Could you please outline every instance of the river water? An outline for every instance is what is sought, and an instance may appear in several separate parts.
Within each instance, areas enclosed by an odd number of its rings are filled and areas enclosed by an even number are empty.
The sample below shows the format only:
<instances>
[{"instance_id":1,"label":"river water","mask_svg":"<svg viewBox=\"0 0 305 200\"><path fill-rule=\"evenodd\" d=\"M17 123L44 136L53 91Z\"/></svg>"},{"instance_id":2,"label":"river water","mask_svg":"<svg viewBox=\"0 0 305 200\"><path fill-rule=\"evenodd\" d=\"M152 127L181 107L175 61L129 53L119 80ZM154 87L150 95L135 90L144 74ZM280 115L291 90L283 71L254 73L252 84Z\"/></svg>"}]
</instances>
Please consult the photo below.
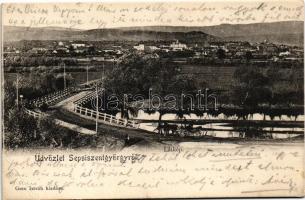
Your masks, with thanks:
<instances>
[{"instance_id":1,"label":"river water","mask_svg":"<svg viewBox=\"0 0 305 200\"><path fill-rule=\"evenodd\" d=\"M193 131L189 132L188 135L196 137L209 136L222 138L247 137L260 137L274 139L284 139L297 137L303 135L304 130L304 126L300 125L304 120L304 115L292 116L282 115L271 118L270 116L258 113L254 113L256 114L248 115L246 119L250 121L258 120L258 125L251 127L247 125L239 125L227 123L203 123L197 122L196 125L192 125ZM223 114L219 114L218 116L213 116L206 113L201 116L197 116L196 114L192 114L184 115L182 119L187 122L199 120L212 120L238 120L238 116L227 116ZM145 111L140 110L137 116L132 119L151 120L159 120L159 113L157 112L150 114L143 112ZM148 131L157 133L158 122L146 122L140 124L140 128ZM179 124L174 121L179 119L176 114L165 114L162 116L162 120L167 120L177 124L178 128L182 128L186 125ZM267 122L274 122L272 126L261 123L261 126L259 122ZM281 122L291 122L290 126L283 126ZM116 118L120 118L121 116L119 112L116 116Z\"/></svg>"}]
</instances>

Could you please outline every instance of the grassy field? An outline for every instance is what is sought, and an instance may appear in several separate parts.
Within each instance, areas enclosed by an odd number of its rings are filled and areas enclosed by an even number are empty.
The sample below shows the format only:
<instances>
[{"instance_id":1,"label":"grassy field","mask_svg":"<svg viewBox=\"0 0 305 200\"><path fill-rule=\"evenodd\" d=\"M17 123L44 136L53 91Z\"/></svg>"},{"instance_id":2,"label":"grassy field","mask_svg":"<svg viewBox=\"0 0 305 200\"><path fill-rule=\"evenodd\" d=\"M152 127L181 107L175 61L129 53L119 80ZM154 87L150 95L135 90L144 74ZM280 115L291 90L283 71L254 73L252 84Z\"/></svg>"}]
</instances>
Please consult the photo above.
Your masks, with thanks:
<instances>
[{"instance_id":1,"label":"grassy field","mask_svg":"<svg viewBox=\"0 0 305 200\"><path fill-rule=\"evenodd\" d=\"M227 66L218 67L212 66L211 66L189 65L182 65L181 68L181 73L186 74L193 74L194 77L197 85L200 87L205 88L205 87L223 89L228 89L232 83L234 73L237 67Z\"/></svg>"}]
</instances>

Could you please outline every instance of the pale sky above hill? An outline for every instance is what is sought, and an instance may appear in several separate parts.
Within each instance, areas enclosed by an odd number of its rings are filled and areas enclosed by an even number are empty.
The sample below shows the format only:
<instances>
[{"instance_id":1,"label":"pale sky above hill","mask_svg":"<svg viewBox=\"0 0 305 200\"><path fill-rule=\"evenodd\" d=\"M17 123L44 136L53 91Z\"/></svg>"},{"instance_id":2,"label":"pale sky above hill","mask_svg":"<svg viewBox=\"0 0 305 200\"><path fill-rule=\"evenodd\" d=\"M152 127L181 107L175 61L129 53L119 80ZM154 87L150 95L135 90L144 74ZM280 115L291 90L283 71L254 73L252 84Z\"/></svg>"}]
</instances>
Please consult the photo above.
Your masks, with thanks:
<instances>
[{"instance_id":1,"label":"pale sky above hill","mask_svg":"<svg viewBox=\"0 0 305 200\"><path fill-rule=\"evenodd\" d=\"M231 0L215 1L207 0L205 1L187 2L179 3L174 1L170 1L166 3L159 2L155 3L93 3L63 3L17 4L6 4L2 5L3 13L3 25L34 27L48 27L46 26L85 29L107 28L137 26L158 26L162 25L175 26L206 26L222 24L241 24L282 21L299 21L304 19L303 1L299 0L290 0L288 5L287 1L281 0L253 1L255 0L241 1Z\"/></svg>"}]
</instances>

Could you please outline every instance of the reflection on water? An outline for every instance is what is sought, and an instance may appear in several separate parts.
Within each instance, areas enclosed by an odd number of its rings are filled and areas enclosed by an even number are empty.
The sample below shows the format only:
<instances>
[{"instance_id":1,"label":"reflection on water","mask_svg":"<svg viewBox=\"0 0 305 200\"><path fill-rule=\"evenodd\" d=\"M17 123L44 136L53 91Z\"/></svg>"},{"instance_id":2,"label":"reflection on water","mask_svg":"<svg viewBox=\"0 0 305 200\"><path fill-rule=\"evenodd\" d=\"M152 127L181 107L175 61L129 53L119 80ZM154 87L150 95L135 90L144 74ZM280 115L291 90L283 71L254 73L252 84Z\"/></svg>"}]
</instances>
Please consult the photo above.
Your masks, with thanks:
<instances>
[{"instance_id":1,"label":"reflection on water","mask_svg":"<svg viewBox=\"0 0 305 200\"><path fill-rule=\"evenodd\" d=\"M246 119L251 120L256 120L277 121L304 121L304 115L292 116L285 115L277 116L276 116L272 118L268 115L264 115L259 113L254 113L256 114L249 114L246 118ZM195 115L197 114L191 113L193 114L187 114L183 115L183 118L195 120L204 119L218 119L233 120L237 120L240 118L236 115L230 116L226 116L226 115L222 113L220 114L216 117L209 114L205 113L201 116ZM156 120L160 119L159 118L159 112L157 112L150 114L147 113L142 110L139 110L138 114L134 119ZM165 114L162 116L162 120L178 120L177 115L173 113L168 113L170 114ZM122 115L119 113L117 113L116 117L120 117Z\"/></svg>"},{"instance_id":2,"label":"reflection on water","mask_svg":"<svg viewBox=\"0 0 305 200\"><path fill-rule=\"evenodd\" d=\"M175 122L178 118L176 114L171 113L169 114L165 114L162 116L162 120L167 120L169 124L175 124L176 128L175 130L167 130L167 135L174 135L198 137L208 136L212 137L225 138L259 138L280 139L284 139L297 137L303 135L304 127L296 126L291 125L287 127L285 126L280 126L280 122L286 121L295 122L300 122L304 121L304 115L292 116L282 115L271 118L270 116L257 113L253 114L249 114L246 119L250 121L256 120L259 121L276 122L272 126L261 123L254 125L250 126L246 124L240 125L242 124L218 123L210 123L206 124L204 121L200 124L191 125L191 128L187 129L185 125ZM183 120L189 123L191 120L239 120L238 115L228 116L222 113L217 116L216 117L206 113L201 116L195 114L191 114L183 115ZM137 116L132 119L151 120L159 121L159 112L149 114L140 109ZM158 122L144 122L146 123L141 123L139 128L145 130L159 134L160 134L160 126L158 130ZM120 118L121 117L120 113L117 113L116 118ZM166 128L163 127L162 134L164 134ZM172 123L169 121L173 121Z\"/></svg>"},{"instance_id":3,"label":"reflection on water","mask_svg":"<svg viewBox=\"0 0 305 200\"><path fill-rule=\"evenodd\" d=\"M280 139L284 139L297 137L303 135L299 133L292 133L295 131L304 131L304 128L288 127L280 127L276 128L272 127L263 127L259 130L264 130L264 132L258 132L261 134L253 134L254 130L236 131L236 128L241 128L239 127L229 127L227 123L209 123L211 124L199 125L194 125L193 127L195 131L188 132L187 136L200 137L205 136L209 136L221 138L246 138L255 137L259 138ZM151 132L158 133L158 123L141 123L140 128ZM184 125L179 125L180 129ZM272 131L277 131L277 133L273 133ZM251 134L247 134L249 133L247 131L251 132ZM178 131L180 130L178 127Z\"/></svg>"}]
</instances>

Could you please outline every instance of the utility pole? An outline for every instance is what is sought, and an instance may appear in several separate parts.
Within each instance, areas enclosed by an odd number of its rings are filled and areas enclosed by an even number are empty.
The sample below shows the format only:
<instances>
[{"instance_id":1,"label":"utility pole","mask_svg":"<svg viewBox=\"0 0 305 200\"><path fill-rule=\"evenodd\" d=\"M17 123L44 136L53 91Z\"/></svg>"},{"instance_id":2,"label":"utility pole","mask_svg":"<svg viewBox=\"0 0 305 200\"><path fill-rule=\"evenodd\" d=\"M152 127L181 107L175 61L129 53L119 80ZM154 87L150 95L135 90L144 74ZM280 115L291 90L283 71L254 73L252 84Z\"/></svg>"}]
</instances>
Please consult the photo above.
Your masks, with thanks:
<instances>
[{"instance_id":1,"label":"utility pole","mask_svg":"<svg viewBox=\"0 0 305 200\"><path fill-rule=\"evenodd\" d=\"M105 95L103 94L104 88L104 63L103 61L102 76L101 85L102 89L101 87L102 91L102 95ZM104 143L103 148L103 152L105 152L105 146L108 142L107 141L107 136L106 138L105 134L103 134ZM105 102L103 102L103 98L100 99L102 99L101 102L102 107L103 106Z\"/></svg>"},{"instance_id":2,"label":"utility pole","mask_svg":"<svg viewBox=\"0 0 305 200\"><path fill-rule=\"evenodd\" d=\"M98 108L99 107L98 104L98 86L96 83L96 135L98 132L98 119L99 115Z\"/></svg>"},{"instance_id":3,"label":"utility pole","mask_svg":"<svg viewBox=\"0 0 305 200\"><path fill-rule=\"evenodd\" d=\"M17 72L16 87L16 103L18 109L19 103L19 79L18 72Z\"/></svg>"},{"instance_id":4,"label":"utility pole","mask_svg":"<svg viewBox=\"0 0 305 200\"><path fill-rule=\"evenodd\" d=\"M88 84L88 64L87 66L87 86Z\"/></svg>"},{"instance_id":5,"label":"utility pole","mask_svg":"<svg viewBox=\"0 0 305 200\"><path fill-rule=\"evenodd\" d=\"M102 87L104 87L104 61L103 63L102 76Z\"/></svg>"},{"instance_id":6,"label":"utility pole","mask_svg":"<svg viewBox=\"0 0 305 200\"><path fill-rule=\"evenodd\" d=\"M65 64L66 63L62 62L64 69L64 89L66 89L66 75Z\"/></svg>"}]
</instances>

